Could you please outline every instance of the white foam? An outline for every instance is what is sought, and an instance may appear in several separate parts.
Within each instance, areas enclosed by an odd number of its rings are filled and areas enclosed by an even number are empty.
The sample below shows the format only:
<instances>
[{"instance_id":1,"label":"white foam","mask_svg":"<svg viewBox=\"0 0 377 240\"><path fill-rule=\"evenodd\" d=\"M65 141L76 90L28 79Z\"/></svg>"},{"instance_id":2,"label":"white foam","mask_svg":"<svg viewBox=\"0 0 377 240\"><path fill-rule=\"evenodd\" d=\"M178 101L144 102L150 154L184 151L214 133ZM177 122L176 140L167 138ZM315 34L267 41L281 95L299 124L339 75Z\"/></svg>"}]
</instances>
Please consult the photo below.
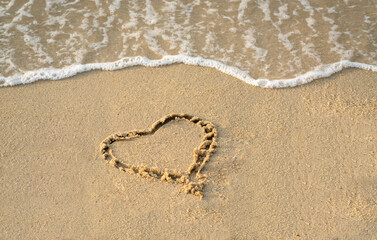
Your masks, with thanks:
<instances>
[{"instance_id":1,"label":"white foam","mask_svg":"<svg viewBox=\"0 0 377 240\"><path fill-rule=\"evenodd\" d=\"M116 10L117 11L120 7L120 0L115 0L115 2L114 0L110 6L109 5L109 10L111 14L114 14Z\"/></svg>"},{"instance_id":2,"label":"white foam","mask_svg":"<svg viewBox=\"0 0 377 240\"><path fill-rule=\"evenodd\" d=\"M321 65L315 68L315 69L297 77L289 79L272 80L264 79L255 79L253 78L245 72L235 67L229 66L215 60L205 59L201 57L193 57L185 55L167 55L160 59L154 60L139 56L135 57L127 57L114 62L99 63L81 64L73 65L59 69L55 68L45 68L32 71L27 71L22 74L19 74L8 77L0 77L1 86L11 86L19 84L25 84L45 79L56 80L70 77L82 72L86 72L92 70L117 70L133 66L139 66L155 67L177 63L183 63L189 65L194 65L213 68L232 76L252 85L264 88L276 88L293 87L305 84L319 78L327 77L346 68L358 68L377 72L377 66L356 62L347 61L347 60L325 65Z\"/></svg>"},{"instance_id":3,"label":"white foam","mask_svg":"<svg viewBox=\"0 0 377 240\"><path fill-rule=\"evenodd\" d=\"M306 18L307 25L310 27L308 28L310 28L315 32L316 31L313 27L313 26L315 23L315 22L314 18L310 17L308 18Z\"/></svg>"},{"instance_id":4,"label":"white foam","mask_svg":"<svg viewBox=\"0 0 377 240\"><path fill-rule=\"evenodd\" d=\"M255 54L253 54L253 57L257 60L261 61L265 61L266 57L266 56L268 53L268 51L262 48L256 46L256 39L254 36L255 30L253 29L248 29L247 31L246 29L244 36L243 34L243 38L245 42L245 46L246 48L255 50Z\"/></svg>"},{"instance_id":5,"label":"white foam","mask_svg":"<svg viewBox=\"0 0 377 240\"><path fill-rule=\"evenodd\" d=\"M305 11L310 13L310 16L313 16L314 12L314 9L313 8L307 0L299 0L299 1L301 4L305 9Z\"/></svg>"},{"instance_id":6,"label":"white foam","mask_svg":"<svg viewBox=\"0 0 377 240\"><path fill-rule=\"evenodd\" d=\"M9 11L10 8L12 8L15 2L15 0L11 0L7 5L3 7L4 6L0 6L0 16L6 16L6 12Z\"/></svg>"},{"instance_id":7,"label":"white foam","mask_svg":"<svg viewBox=\"0 0 377 240\"><path fill-rule=\"evenodd\" d=\"M146 3L145 12L146 10L145 23L149 25L156 24L158 21L159 17L157 13L154 9L152 5L151 0L146 0L145 5Z\"/></svg>"},{"instance_id":8,"label":"white foam","mask_svg":"<svg viewBox=\"0 0 377 240\"><path fill-rule=\"evenodd\" d=\"M278 17L278 25L281 25L283 20L289 19L290 17L287 13L288 8L288 4L285 4L283 5L278 8L279 10L279 12L278 13L274 13L275 16Z\"/></svg>"},{"instance_id":9,"label":"white foam","mask_svg":"<svg viewBox=\"0 0 377 240\"><path fill-rule=\"evenodd\" d=\"M302 51L305 55L309 56L317 61L317 63L321 63L322 62L320 57L318 53L316 52L314 44L312 42L308 43L301 42L302 46Z\"/></svg>"},{"instance_id":10,"label":"white foam","mask_svg":"<svg viewBox=\"0 0 377 240\"><path fill-rule=\"evenodd\" d=\"M242 20L243 16L244 16L244 12L247 7L248 3L251 0L241 0L240 5L239 3L238 14L238 20Z\"/></svg>"},{"instance_id":11,"label":"white foam","mask_svg":"<svg viewBox=\"0 0 377 240\"><path fill-rule=\"evenodd\" d=\"M272 21L271 19L270 8L269 10L270 4L269 0L258 0L257 3L259 8L263 11L264 15L264 16L263 20L266 21Z\"/></svg>"}]
</instances>

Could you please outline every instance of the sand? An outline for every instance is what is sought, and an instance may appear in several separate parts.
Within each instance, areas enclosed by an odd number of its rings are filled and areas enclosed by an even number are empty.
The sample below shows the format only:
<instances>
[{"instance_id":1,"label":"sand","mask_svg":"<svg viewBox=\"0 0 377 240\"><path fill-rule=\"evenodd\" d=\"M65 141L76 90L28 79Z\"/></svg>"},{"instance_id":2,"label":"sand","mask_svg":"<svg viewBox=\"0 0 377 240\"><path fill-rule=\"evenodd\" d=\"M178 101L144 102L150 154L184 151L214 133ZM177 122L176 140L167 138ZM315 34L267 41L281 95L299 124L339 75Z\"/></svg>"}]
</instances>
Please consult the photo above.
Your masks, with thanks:
<instances>
[{"instance_id":1,"label":"sand","mask_svg":"<svg viewBox=\"0 0 377 240\"><path fill-rule=\"evenodd\" d=\"M37 82L29 85L0 88L0 212L0 239L274 239L372 239L377 237L377 157L376 73L355 69L351 69L300 87L281 89L267 89L257 88L212 69L181 65L156 68L135 67L114 72L98 71L81 74L66 80ZM146 129L159 119L171 113L187 113L213 123L218 133L216 151L202 170L208 177L203 190L203 199L183 193L181 185L153 179L146 179L110 166L102 157L99 146L105 138L115 133ZM192 162L194 149L202 141L203 135L200 129L183 121L173 121L152 134L127 141L118 142L114 152L119 160L132 164L185 171Z\"/></svg>"}]
</instances>

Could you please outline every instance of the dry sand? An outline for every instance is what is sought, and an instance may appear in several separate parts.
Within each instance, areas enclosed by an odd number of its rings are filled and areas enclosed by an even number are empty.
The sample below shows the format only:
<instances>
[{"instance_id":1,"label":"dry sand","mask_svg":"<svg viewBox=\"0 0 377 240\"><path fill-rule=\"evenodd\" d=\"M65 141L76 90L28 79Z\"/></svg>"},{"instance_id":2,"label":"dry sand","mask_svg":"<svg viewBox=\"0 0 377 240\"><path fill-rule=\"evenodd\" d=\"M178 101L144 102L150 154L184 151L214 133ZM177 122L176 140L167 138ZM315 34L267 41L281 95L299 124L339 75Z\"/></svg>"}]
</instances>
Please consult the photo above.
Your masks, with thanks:
<instances>
[{"instance_id":1,"label":"dry sand","mask_svg":"<svg viewBox=\"0 0 377 240\"><path fill-rule=\"evenodd\" d=\"M254 87L212 69L181 65L157 68L136 67L114 72L90 72L60 81L41 81L27 85L0 89L0 212L0 239L164 239L171 238L194 239L377 239L377 157L376 73L352 69L300 87L283 89L263 89ZM209 176L203 192L203 199L182 193L180 185L146 179L117 170L103 160L99 151L100 142L113 133L147 128L158 119L170 113L188 113L214 123L218 133L218 148L202 171ZM202 134L198 127L179 121L164 125L154 134L119 143L116 151L118 158L134 165L185 170L192 161L193 149L201 142Z\"/></svg>"}]
</instances>

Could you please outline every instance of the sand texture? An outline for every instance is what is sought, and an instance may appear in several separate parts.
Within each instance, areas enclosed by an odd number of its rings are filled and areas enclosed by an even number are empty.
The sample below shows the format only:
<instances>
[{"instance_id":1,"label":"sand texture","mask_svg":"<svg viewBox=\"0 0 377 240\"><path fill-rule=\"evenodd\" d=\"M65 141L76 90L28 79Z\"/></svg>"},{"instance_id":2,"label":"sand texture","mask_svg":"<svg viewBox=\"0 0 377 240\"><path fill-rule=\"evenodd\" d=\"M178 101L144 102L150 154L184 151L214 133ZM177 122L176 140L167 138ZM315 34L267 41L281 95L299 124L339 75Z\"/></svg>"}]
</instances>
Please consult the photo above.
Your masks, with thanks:
<instances>
[{"instance_id":1,"label":"sand texture","mask_svg":"<svg viewBox=\"0 0 377 240\"><path fill-rule=\"evenodd\" d=\"M377 239L377 157L377 105L376 85L377 73L351 69L300 87L281 89L267 89L257 88L212 69L181 65L156 68L135 67L114 72L98 71L81 74L66 80L52 81L41 81L23 86L0 88L0 239L322 239ZM198 173L205 175L205 185L200 186L201 199L191 194L184 194L181 184L161 182L165 169L173 169L182 175L193 162L193 151L201 157L199 163L207 163ZM210 146L197 150L208 132L185 120L173 120L166 124L162 124L152 133L153 123L171 113L184 113L210 122L216 132L216 149L208 163L206 159ZM110 167L102 156L107 153L101 143L109 137L116 140L114 133L131 133L134 129L145 130L143 136L109 144L118 161L108 161L118 168ZM119 169L119 162L131 166L144 166L149 169L157 169L156 176L147 178Z\"/></svg>"}]
</instances>

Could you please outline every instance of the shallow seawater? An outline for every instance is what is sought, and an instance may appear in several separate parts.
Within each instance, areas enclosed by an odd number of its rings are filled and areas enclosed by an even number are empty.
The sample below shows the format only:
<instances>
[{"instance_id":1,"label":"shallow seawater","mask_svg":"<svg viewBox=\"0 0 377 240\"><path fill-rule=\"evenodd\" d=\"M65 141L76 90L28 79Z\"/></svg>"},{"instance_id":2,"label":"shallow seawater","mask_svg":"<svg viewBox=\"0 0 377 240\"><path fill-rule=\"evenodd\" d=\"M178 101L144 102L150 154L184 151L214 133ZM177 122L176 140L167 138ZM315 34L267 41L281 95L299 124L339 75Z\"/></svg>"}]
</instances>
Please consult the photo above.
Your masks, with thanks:
<instances>
[{"instance_id":1,"label":"shallow seawater","mask_svg":"<svg viewBox=\"0 0 377 240\"><path fill-rule=\"evenodd\" d=\"M79 72L95 69L105 69L110 70L135 65L155 66L177 62L213 67L258 86L266 86L266 81L254 81L254 79L266 79L270 80L296 78L295 82L287 85L298 85L329 74L340 70L345 67L359 67L377 71L377 5L375 1L363 0L321 0L317 1L299 0L285 1L281 0L183 1L172 0L156 1L149 0L143 1L138 0L124 1L119 0L109 1L94 0L90 1L68 0L45 1L27 0L13 1L4 0L0 2L0 82L4 85L33 82L39 79L58 79L71 76ZM279 84L274 84L269 87L279 87ZM310 76L304 75L312 70ZM99 63L114 63L109 65ZM281 86L286 86L282 80ZM133 58L140 56L145 58Z\"/></svg>"}]
</instances>

